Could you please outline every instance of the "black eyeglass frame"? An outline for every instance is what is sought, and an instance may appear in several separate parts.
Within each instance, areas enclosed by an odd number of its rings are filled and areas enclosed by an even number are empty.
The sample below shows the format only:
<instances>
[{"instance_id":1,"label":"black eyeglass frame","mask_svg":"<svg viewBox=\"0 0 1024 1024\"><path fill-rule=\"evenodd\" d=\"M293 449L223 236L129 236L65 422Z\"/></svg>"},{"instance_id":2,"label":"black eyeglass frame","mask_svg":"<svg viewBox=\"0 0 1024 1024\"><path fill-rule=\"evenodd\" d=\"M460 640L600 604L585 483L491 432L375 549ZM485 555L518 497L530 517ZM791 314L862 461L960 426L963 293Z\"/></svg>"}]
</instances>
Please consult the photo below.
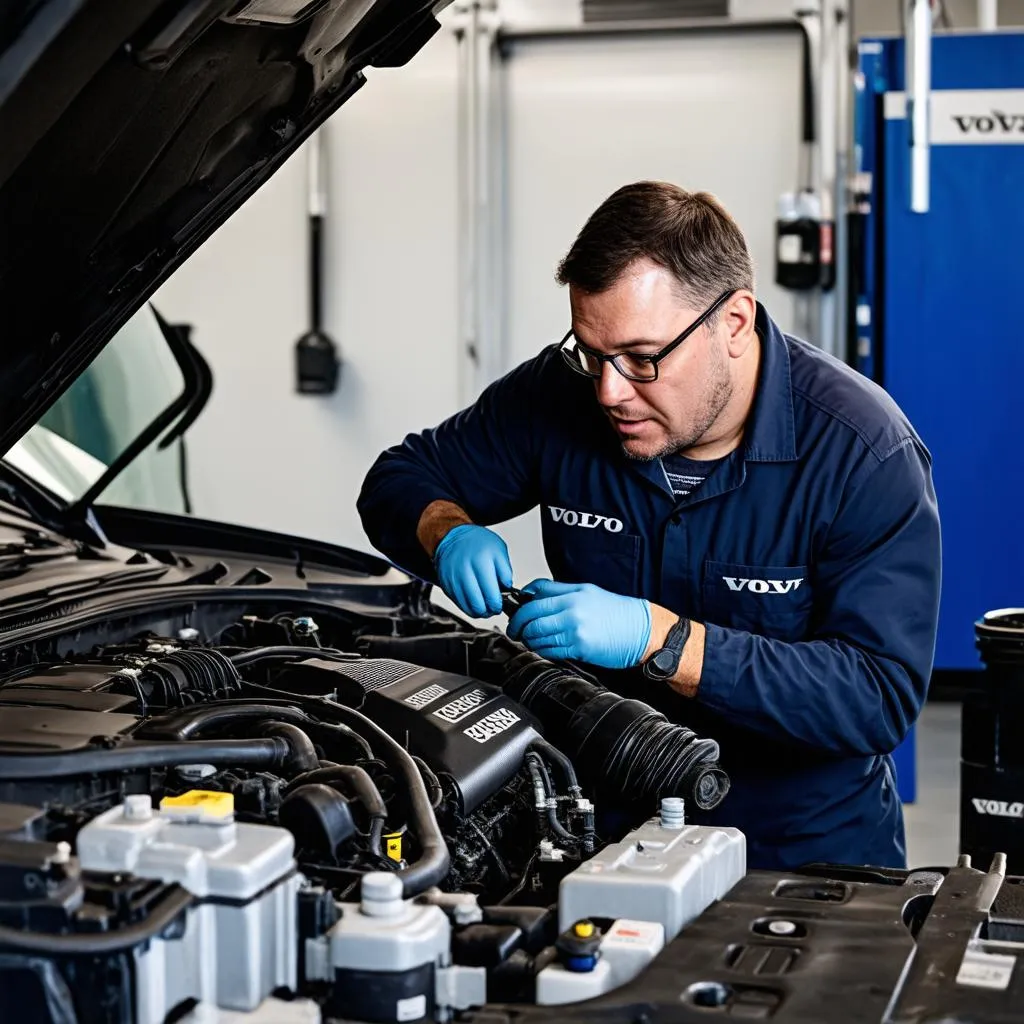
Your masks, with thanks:
<instances>
[{"instance_id":1,"label":"black eyeglass frame","mask_svg":"<svg viewBox=\"0 0 1024 1024\"><path fill-rule=\"evenodd\" d=\"M596 374L587 370L580 363L570 355L567 345L571 339L577 348L602 364L610 362L618 373L631 382L640 383L652 383L658 380L660 362L669 355L702 326L710 316L718 310L737 290L731 289L724 292L690 325L674 339L657 352L649 354L630 354L630 358L652 364L655 374L651 377L638 377L625 371L617 361L627 353L606 354L599 352L582 343L570 328L560 343L559 350L564 362L574 371L591 379L601 379L603 365Z\"/></svg>"}]
</instances>

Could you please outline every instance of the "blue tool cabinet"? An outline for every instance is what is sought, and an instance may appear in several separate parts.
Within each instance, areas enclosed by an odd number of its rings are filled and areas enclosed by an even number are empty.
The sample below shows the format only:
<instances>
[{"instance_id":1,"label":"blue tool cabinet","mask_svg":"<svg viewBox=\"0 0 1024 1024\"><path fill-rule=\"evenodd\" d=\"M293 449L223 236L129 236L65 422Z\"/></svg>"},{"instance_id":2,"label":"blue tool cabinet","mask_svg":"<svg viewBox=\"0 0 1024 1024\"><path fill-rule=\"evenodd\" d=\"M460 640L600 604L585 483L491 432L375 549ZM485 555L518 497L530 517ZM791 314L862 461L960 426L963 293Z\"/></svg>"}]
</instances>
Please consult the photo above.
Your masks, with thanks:
<instances>
[{"instance_id":1,"label":"blue tool cabinet","mask_svg":"<svg viewBox=\"0 0 1024 1024\"><path fill-rule=\"evenodd\" d=\"M855 92L855 167L862 174L866 203L850 237L858 240L851 259L852 358L861 371L879 381L905 410L932 453L943 535L943 582L935 669L962 670L980 667L973 641L973 621L987 610L1024 604L1024 246L1024 33L940 34L933 39L930 108L930 210L914 214L910 208L910 125L905 111L904 39L862 40ZM914 799L913 742L897 753L901 795Z\"/></svg>"}]
</instances>

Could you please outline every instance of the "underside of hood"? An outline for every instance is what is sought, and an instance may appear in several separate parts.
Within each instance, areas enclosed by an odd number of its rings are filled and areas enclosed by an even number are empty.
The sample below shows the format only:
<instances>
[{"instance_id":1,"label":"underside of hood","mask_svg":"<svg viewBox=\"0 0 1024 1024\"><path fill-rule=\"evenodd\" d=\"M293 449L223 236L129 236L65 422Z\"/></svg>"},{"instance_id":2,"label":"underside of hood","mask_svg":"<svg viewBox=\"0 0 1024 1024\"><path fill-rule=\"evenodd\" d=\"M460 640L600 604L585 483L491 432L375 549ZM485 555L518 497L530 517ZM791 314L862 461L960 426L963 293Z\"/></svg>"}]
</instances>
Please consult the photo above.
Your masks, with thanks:
<instances>
[{"instance_id":1,"label":"underside of hood","mask_svg":"<svg viewBox=\"0 0 1024 1024\"><path fill-rule=\"evenodd\" d=\"M300 146L303 140L363 83L363 67L404 65L438 29L434 14L450 0L44 0L7 0L0 10L0 451L6 452L97 354L105 342L177 267Z\"/></svg>"}]
</instances>

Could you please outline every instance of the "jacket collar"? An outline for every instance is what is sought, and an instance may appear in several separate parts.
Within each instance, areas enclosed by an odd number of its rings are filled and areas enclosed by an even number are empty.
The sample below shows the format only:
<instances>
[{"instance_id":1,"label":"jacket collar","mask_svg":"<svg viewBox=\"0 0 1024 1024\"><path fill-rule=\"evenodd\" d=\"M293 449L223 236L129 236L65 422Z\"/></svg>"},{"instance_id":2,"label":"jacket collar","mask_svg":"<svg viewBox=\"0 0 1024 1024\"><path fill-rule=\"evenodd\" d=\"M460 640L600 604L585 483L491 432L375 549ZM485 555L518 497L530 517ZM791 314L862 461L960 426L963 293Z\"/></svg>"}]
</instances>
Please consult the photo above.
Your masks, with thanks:
<instances>
[{"instance_id":1,"label":"jacket collar","mask_svg":"<svg viewBox=\"0 0 1024 1024\"><path fill-rule=\"evenodd\" d=\"M761 364L756 396L745 435L744 456L746 461L769 462L793 461L797 458L794 409L789 347L785 336L768 314L763 305L759 302L756 310L755 327L761 340Z\"/></svg>"},{"instance_id":2,"label":"jacket collar","mask_svg":"<svg viewBox=\"0 0 1024 1024\"><path fill-rule=\"evenodd\" d=\"M784 462L797 460L789 345L786 337L770 317L763 306L757 303L755 326L761 341L761 362L757 389L743 444L727 457L726 462L684 502L689 506L717 497L741 486L746 479L746 462ZM629 461L630 471L645 479L656 488L672 497L672 490L661 459L648 462ZM615 446L620 458L625 459L616 442ZM609 444L614 440L614 434L609 432Z\"/></svg>"}]
</instances>

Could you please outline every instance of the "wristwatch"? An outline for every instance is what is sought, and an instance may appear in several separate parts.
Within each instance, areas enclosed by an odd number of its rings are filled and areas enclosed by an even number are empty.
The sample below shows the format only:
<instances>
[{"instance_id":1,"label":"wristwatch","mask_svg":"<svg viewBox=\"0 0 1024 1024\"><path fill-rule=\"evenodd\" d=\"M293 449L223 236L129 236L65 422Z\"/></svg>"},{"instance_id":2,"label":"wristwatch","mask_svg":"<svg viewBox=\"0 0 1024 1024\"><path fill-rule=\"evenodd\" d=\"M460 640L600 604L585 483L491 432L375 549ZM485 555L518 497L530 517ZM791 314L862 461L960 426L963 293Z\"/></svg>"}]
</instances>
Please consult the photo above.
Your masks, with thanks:
<instances>
[{"instance_id":1,"label":"wristwatch","mask_svg":"<svg viewBox=\"0 0 1024 1024\"><path fill-rule=\"evenodd\" d=\"M652 653L643 664L643 673L649 679L657 681L666 681L674 677L677 672L682 653L691 631L691 620L680 617L668 632L664 646Z\"/></svg>"}]
</instances>

